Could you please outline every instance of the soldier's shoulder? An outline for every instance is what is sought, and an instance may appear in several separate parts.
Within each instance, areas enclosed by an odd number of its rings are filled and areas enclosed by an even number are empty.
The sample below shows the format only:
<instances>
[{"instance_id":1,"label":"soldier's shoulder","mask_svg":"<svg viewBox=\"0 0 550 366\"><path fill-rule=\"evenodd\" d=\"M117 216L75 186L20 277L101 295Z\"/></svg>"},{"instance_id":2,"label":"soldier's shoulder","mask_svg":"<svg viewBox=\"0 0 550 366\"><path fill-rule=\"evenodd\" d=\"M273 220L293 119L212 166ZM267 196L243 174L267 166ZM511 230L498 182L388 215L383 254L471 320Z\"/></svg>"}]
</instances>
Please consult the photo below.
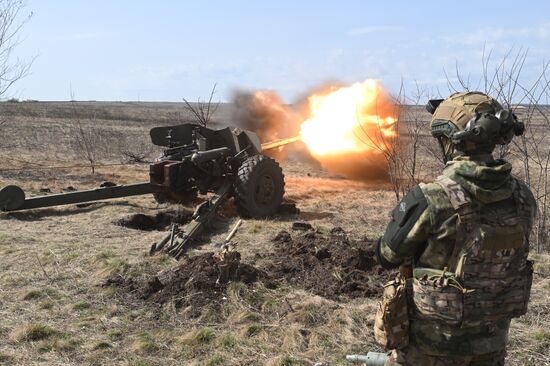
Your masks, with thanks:
<instances>
[{"instance_id":1,"label":"soldier's shoulder","mask_svg":"<svg viewBox=\"0 0 550 366\"><path fill-rule=\"evenodd\" d=\"M420 183L419 186L423 193L426 199L428 204L426 209L430 218L431 225L437 226L438 225L449 217L453 215L454 211L448 195L439 184L433 182L429 183Z\"/></svg>"},{"instance_id":2,"label":"soldier's shoulder","mask_svg":"<svg viewBox=\"0 0 550 366\"><path fill-rule=\"evenodd\" d=\"M518 184L519 190L520 195L527 204L533 207L536 207L536 200L532 191L530 187L521 179L517 177L514 177L516 181L516 184Z\"/></svg>"},{"instance_id":3,"label":"soldier's shoulder","mask_svg":"<svg viewBox=\"0 0 550 366\"><path fill-rule=\"evenodd\" d=\"M436 183L432 182L430 183L420 183L419 186L427 200L429 205L430 209L435 210L453 209L447 194L441 186Z\"/></svg>"}]
</instances>

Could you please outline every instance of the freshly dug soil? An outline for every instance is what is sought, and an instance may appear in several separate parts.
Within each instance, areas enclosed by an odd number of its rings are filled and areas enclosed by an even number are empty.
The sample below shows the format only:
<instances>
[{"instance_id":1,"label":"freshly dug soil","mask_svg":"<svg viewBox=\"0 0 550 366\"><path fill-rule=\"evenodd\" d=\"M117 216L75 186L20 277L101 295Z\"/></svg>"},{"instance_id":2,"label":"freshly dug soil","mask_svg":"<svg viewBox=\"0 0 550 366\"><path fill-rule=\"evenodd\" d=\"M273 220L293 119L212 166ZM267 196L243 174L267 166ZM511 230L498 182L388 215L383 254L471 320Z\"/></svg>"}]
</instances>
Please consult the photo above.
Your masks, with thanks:
<instances>
[{"instance_id":1,"label":"freshly dug soil","mask_svg":"<svg viewBox=\"0 0 550 366\"><path fill-rule=\"evenodd\" d=\"M375 242L369 239L351 240L341 228L333 228L329 236L324 236L314 231L309 231L305 233L280 231L273 240L275 247L274 253L266 254L267 262L263 269L275 283L286 284L304 289L316 294L330 299L339 300L361 297L379 297L382 291L382 284L393 277L393 274L383 270L375 261Z\"/></svg>"},{"instance_id":2,"label":"freshly dug soil","mask_svg":"<svg viewBox=\"0 0 550 366\"><path fill-rule=\"evenodd\" d=\"M120 275L111 276L104 282L104 286L116 286L121 287L131 293L137 294L140 298L160 304L173 300L177 308L191 306L193 311L199 311L205 304L221 301L225 294L227 283L216 283L219 274L212 251L192 257L183 259L177 266L157 273L143 273L137 277ZM238 272L233 280L248 284L267 278L265 273L245 263L241 263Z\"/></svg>"},{"instance_id":3,"label":"freshly dug soil","mask_svg":"<svg viewBox=\"0 0 550 366\"><path fill-rule=\"evenodd\" d=\"M163 230L172 224L186 224L192 219L192 212L181 209L177 209L179 210L163 211L159 212L154 216L142 214L134 214L116 221L114 224L133 229L146 231Z\"/></svg>"},{"instance_id":4,"label":"freshly dug soil","mask_svg":"<svg viewBox=\"0 0 550 366\"><path fill-rule=\"evenodd\" d=\"M269 288L287 285L306 290L329 299L344 301L359 297L379 297L382 291L382 284L394 276L382 269L375 261L374 241L366 239L352 241L341 228L335 228L327 235L322 235L312 230L289 233L283 230L273 239L274 249L273 253L258 254L256 259L262 259L260 269L241 261L238 271L232 274L231 280L249 284L259 281ZM177 266L159 272L158 268L147 267L112 276L104 282L104 286L118 286L143 299L160 304L173 300L178 308L191 306L192 314L197 314L204 305L221 302L226 293L227 283L217 283L219 273L213 253L209 252L183 259Z\"/></svg>"},{"instance_id":5,"label":"freshly dug soil","mask_svg":"<svg viewBox=\"0 0 550 366\"><path fill-rule=\"evenodd\" d=\"M220 300L225 295L225 291L227 284L217 284L218 273L213 256L214 253L209 252L187 259L182 263L176 267L167 271L159 273L149 284L148 292L145 297L157 303L163 303L171 299L176 299L176 307L192 305L194 307L199 307L211 302ZM239 267L239 272L234 280L248 284L255 282L262 277L262 273L254 267L242 262Z\"/></svg>"}]
</instances>

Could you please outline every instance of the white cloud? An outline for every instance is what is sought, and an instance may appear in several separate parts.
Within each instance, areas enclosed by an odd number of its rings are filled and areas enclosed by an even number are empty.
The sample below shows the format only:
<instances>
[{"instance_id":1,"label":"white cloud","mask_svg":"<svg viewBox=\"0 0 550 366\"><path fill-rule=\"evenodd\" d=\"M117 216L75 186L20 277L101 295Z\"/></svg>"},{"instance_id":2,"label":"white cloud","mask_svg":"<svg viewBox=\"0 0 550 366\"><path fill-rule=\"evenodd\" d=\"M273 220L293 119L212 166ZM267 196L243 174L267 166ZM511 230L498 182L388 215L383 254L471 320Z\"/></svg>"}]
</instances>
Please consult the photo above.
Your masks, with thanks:
<instances>
[{"instance_id":1,"label":"white cloud","mask_svg":"<svg viewBox=\"0 0 550 366\"><path fill-rule=\"evenodd\" d=\"M357 36L369 34L373 33L390 32L397 31L401 28L393 26L365 26L367 27L362 27L351 29L346 33L350 36Z\"/></svg>"}]
</instances>

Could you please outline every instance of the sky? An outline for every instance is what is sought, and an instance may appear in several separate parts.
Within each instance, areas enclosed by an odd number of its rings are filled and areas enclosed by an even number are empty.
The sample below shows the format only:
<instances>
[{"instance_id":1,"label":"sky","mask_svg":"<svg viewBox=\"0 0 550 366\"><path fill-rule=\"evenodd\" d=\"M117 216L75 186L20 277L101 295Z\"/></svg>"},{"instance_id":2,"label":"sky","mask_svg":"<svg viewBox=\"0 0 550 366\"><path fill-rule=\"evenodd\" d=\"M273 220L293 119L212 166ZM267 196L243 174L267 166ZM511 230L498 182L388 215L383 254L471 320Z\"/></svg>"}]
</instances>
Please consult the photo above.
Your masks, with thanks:
<instances>
[{"instance_id":1,"label":"sky","mask_svg":"<svg viewBox=\"0 0 550 366\"><path fill-rule=\"evenodd\" d=\"M173 101L206 99L216 83L216 101L230 101L235 90L274 90L290 103L323 84L334 82L347 84L371 78L378 79L391 94L399 93L401 83L411 94L417 87L427 91L432 96L447 96L447 77L453 81L456 64L476 87L482 71L482 56L490 51L495 64L509 51L528 50L521 78L527 83L539 76L544 61L550 60L550 2L546 1L394 1L390 0L378 1L297 1L232 1L188 0L184 1L94 0L27 0L23 15L33 12L31 18L20 31L20 42L13 55L24 60L34 59L29 75L9 89L8 96L26 100L69 100L72 94L78 100L147 101Z\"/></svg>"}]
</instances>

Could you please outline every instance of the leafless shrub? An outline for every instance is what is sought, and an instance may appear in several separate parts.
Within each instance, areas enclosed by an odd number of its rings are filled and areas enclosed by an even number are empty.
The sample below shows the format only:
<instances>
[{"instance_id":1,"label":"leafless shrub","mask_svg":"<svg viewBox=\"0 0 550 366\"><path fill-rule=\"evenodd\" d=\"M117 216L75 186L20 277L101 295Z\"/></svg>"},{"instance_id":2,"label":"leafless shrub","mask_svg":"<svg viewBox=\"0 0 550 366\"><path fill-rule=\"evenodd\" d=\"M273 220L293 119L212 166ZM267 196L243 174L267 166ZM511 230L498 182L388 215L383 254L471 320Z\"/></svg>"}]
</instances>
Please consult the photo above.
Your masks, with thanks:
<instances>
[{"instance_id":1,"label":"leafless shrub","mask_svg":"<svg viewBox=\"0 0 550 366\"><path fill-rule=\"evenodd\" d=\"M143 129L136 130L125 130L124 133L121 133L110 130L110 134L104 141L109 145L105 152L107 157L116 160L121 163L128 164L144 164L149 163L154 160L154 157L158 155L160 151L159 147L152 144L148 133ZM112 139L116 136L116 140Z\"/></svg>"},{"instance_id":2,"label":"leafless shrub","mask_svg":"<svg viewBox=\"0 0 550 366\"><path fill-rule=\"evenodd\" d=\"M402 82L399 94L394 98L395 104L394 115L398 116L394 126L396 134L389 136L383 133L383 127L380 123L378 131L364 131L363 142L381 153L385 161L386 172L396 199L399 200L415 185L426 179L431 171L428 166L428 158L426 154L422 154L423 140L427 137L426 133L429 125L422 108L417 105L423 104L427 96L427 90L416 84L416 90L410 95L405 92L404 84Z\"/></svg>"},{"instance_id":3,"label":"leafless shrub","mask_svg":"<svg viewBox=\"0 0 550 366\"><path fill-rule=\"evenodd\" d=\"M19 59L14 60L13 53L19 42L18 34L22 28L32 16L32 12L27 14L22 20L20 16L25 6L24 2L20 0L0 0L0 98L4 97L13 84L27 75L33 60L27 61ZM4 128L7 120L3 118L0 121L0 147L6 147L3 146L6 141Z\"/></svg>"},{"instance_id":4,"label":"leafless shrub","mask_svg":"<svg viewBox=\"0 0 550 366\"><path fill-rule=\"evenodd\" d=\"M71 99L70 100L73 117L66 133L69 137L69 143L73 151L77 157L84 160L89 164L92 174L95 174L95 170L98 163L100 152L100 146L102 143L104 135L100 129L95 124L95 117L84 123L79 117L76 106L76 101L72 90L71 88L70 95Z\"/></svg>"},{"instance_id":5,"label":"leafless shrub","mask_svg":"<svg viewBox=\"0 0 550 366\"><path fill-rule=\"evenodd\" d=\"M71 140L70 142L74 152L77 156L86 160L90 166L92 174L94 174L96 166L98 162L99 152L99 146L101 142L101 134L99 130L92 125L85 125L78 119L73 121L70 131Z\"/></svg>"},{"instance_id":6,"label":"leafless shrub","mask_svg":"<svg viewBox=\"0 0 550 366\"><path fill-rule=\"evenodd\" d=\"M539 251L550 249L549 239L550 215L550 106L550 78L548 74L549 62L543 62L540 73L534 82L527 83L520 78L527 58L527 51L522 49L517 50L511 49L501 59L494 61L491 52L482 52L482 77L475 86L470 75L465 75L456 64L454 81L447 74L447 86L450 93L461 91L481 90L499 100L504 107L512 109L519 119L525 123L526 129L523 135L514 139L512 144L497 147L494 157L511 159L517 167L514 172L530 186L538 203L538 215L534 225L532 238L534 247ZM429 120L422 115L422 109L418 107L428 99L428 93L417 85L415 91L410 95L406 94L403 85L396 99L398 111L397 129L399 133L390 140L382 140L380 136L370 136L369 144L384 154L387 163L388 175L395 195L398 200L414 185L434 175L443 165L443 158L439 147L429 135Z\"/></svg>"},{"instance_id":7,"label":"leafless shrub","mask_svg":"<svg viewBox=\"0 0 550 366\"><path fill-rule=\"evenodd\" d=\"M524 135L519 137L514 143L512 153L516 155L523 162L521 175L533 191L538 203L538 216L535 222L534 243L538 251L549 250L549 224L550 208L548 196L550 193L549 181L550 177L550 124L548 118L549 111L548 106L541 106L540 103L542 96L528 93L528 106L523 117L527 127ZM543 87L545 100L549 97L548 85L548 81L545 81Z\"/></svg>"},{"instance_id":8,"label":"leafless shrub","mask_svg":"<svg viewBox=\"0 0 550 366\"><path fill-rule=\"evenodd\" d=\"M514 170L532 189L538 204L538 215L534 225L532 238L533 244L538 252L550 249L549 237L550 203L548 197L550 193L550 110L548 106L550 99L550 79L548 72L550 62L546 61L542 63L540 72L534 81L528 82L522 80L521 76L528 54L527 50L521 49L516 50L512 48L498 60L493 60L491 51L487 52L484 50L482 58L482 76L476 89L480 89L500 101L504 107L512 109L526 127L523 135L515 138L511 144L497 148L495 157L511 159L521 168ZM450 92L461 90L471 90L472 86L469 78L460 77L462 74L457 64L456 69L457 81L453 83L448 77L447 82Z\"/></svg>"},{"instance_id":9,"label":"leafless shrub","mask_svg":"<svg viewBox=\"0 0 550 366\"><path fill-rule=\"evenodd\" d=\"M19 43L18 35L21 29L32 16L32 12L27 15L19 22L20 16L25 6L24 2L20 0L0 0L0 97L5 95L9 88L16 82L27 75L32 63L32 59L30 62L18 59L13 60L13 52Z\"/></svg>"},{"instance_id":10,"label":"leafless shrub","mask_svg":"<svg viewBox=\"0 0 550 366\"><path fill-rule=\"evenodd\" d=\"M146 154L143 154L138 152L126 151L122 151L121 153L125 159L126 162L130 164L143 163L148 163L149 161Z\"/></svg>"},{"instance_id":11,"label":"leafless shrub","mask_svg":"<svg viewBox=\"0 0 550 366\"><path fill-rule=\"evenodd\" d=\"M125 144L122 146L120 146L120 154L123 158L123 162L131 164L151 163L151 157L155 151L155 147L150 145L141 145L143 144L137 146L133 145L129 146L129 144Z\"/></svg>"},{"instance_id":12,"label":"leafless shrub","mask_svg":"<svg viewBox=\"0 0 550 366\"><path fill-rule=\"evenodd\" d=\"M407 93L403 86L396 101L399 109L398 126L400 133L396 142L399 147L397 159L402 166L400 173L402 183L400 188L403 194L415 185L421 182L432 179L440 172L444 165L442 154L436 142L432 137L430 133L430 118L423 106L430 97L428 90L415 83L415 88L412 93Z\"/></svg>"},{"instance_id":13,"label":"leafless shrub","mask_svg":"<svg viewBox=\"0 0 550 366\"><path fill-rule=\"evenodd\" d=\"M183 98L185 105L185 109L193 115L196 122L203 127L207 127L211 121L213 115L219 107L219 102L214 103L212 102L214 95L216 91L216 84L213 85L208 101L202 101L199 97L196 103L192 104L185 98Z\"/></svg>"}]
</instances>

